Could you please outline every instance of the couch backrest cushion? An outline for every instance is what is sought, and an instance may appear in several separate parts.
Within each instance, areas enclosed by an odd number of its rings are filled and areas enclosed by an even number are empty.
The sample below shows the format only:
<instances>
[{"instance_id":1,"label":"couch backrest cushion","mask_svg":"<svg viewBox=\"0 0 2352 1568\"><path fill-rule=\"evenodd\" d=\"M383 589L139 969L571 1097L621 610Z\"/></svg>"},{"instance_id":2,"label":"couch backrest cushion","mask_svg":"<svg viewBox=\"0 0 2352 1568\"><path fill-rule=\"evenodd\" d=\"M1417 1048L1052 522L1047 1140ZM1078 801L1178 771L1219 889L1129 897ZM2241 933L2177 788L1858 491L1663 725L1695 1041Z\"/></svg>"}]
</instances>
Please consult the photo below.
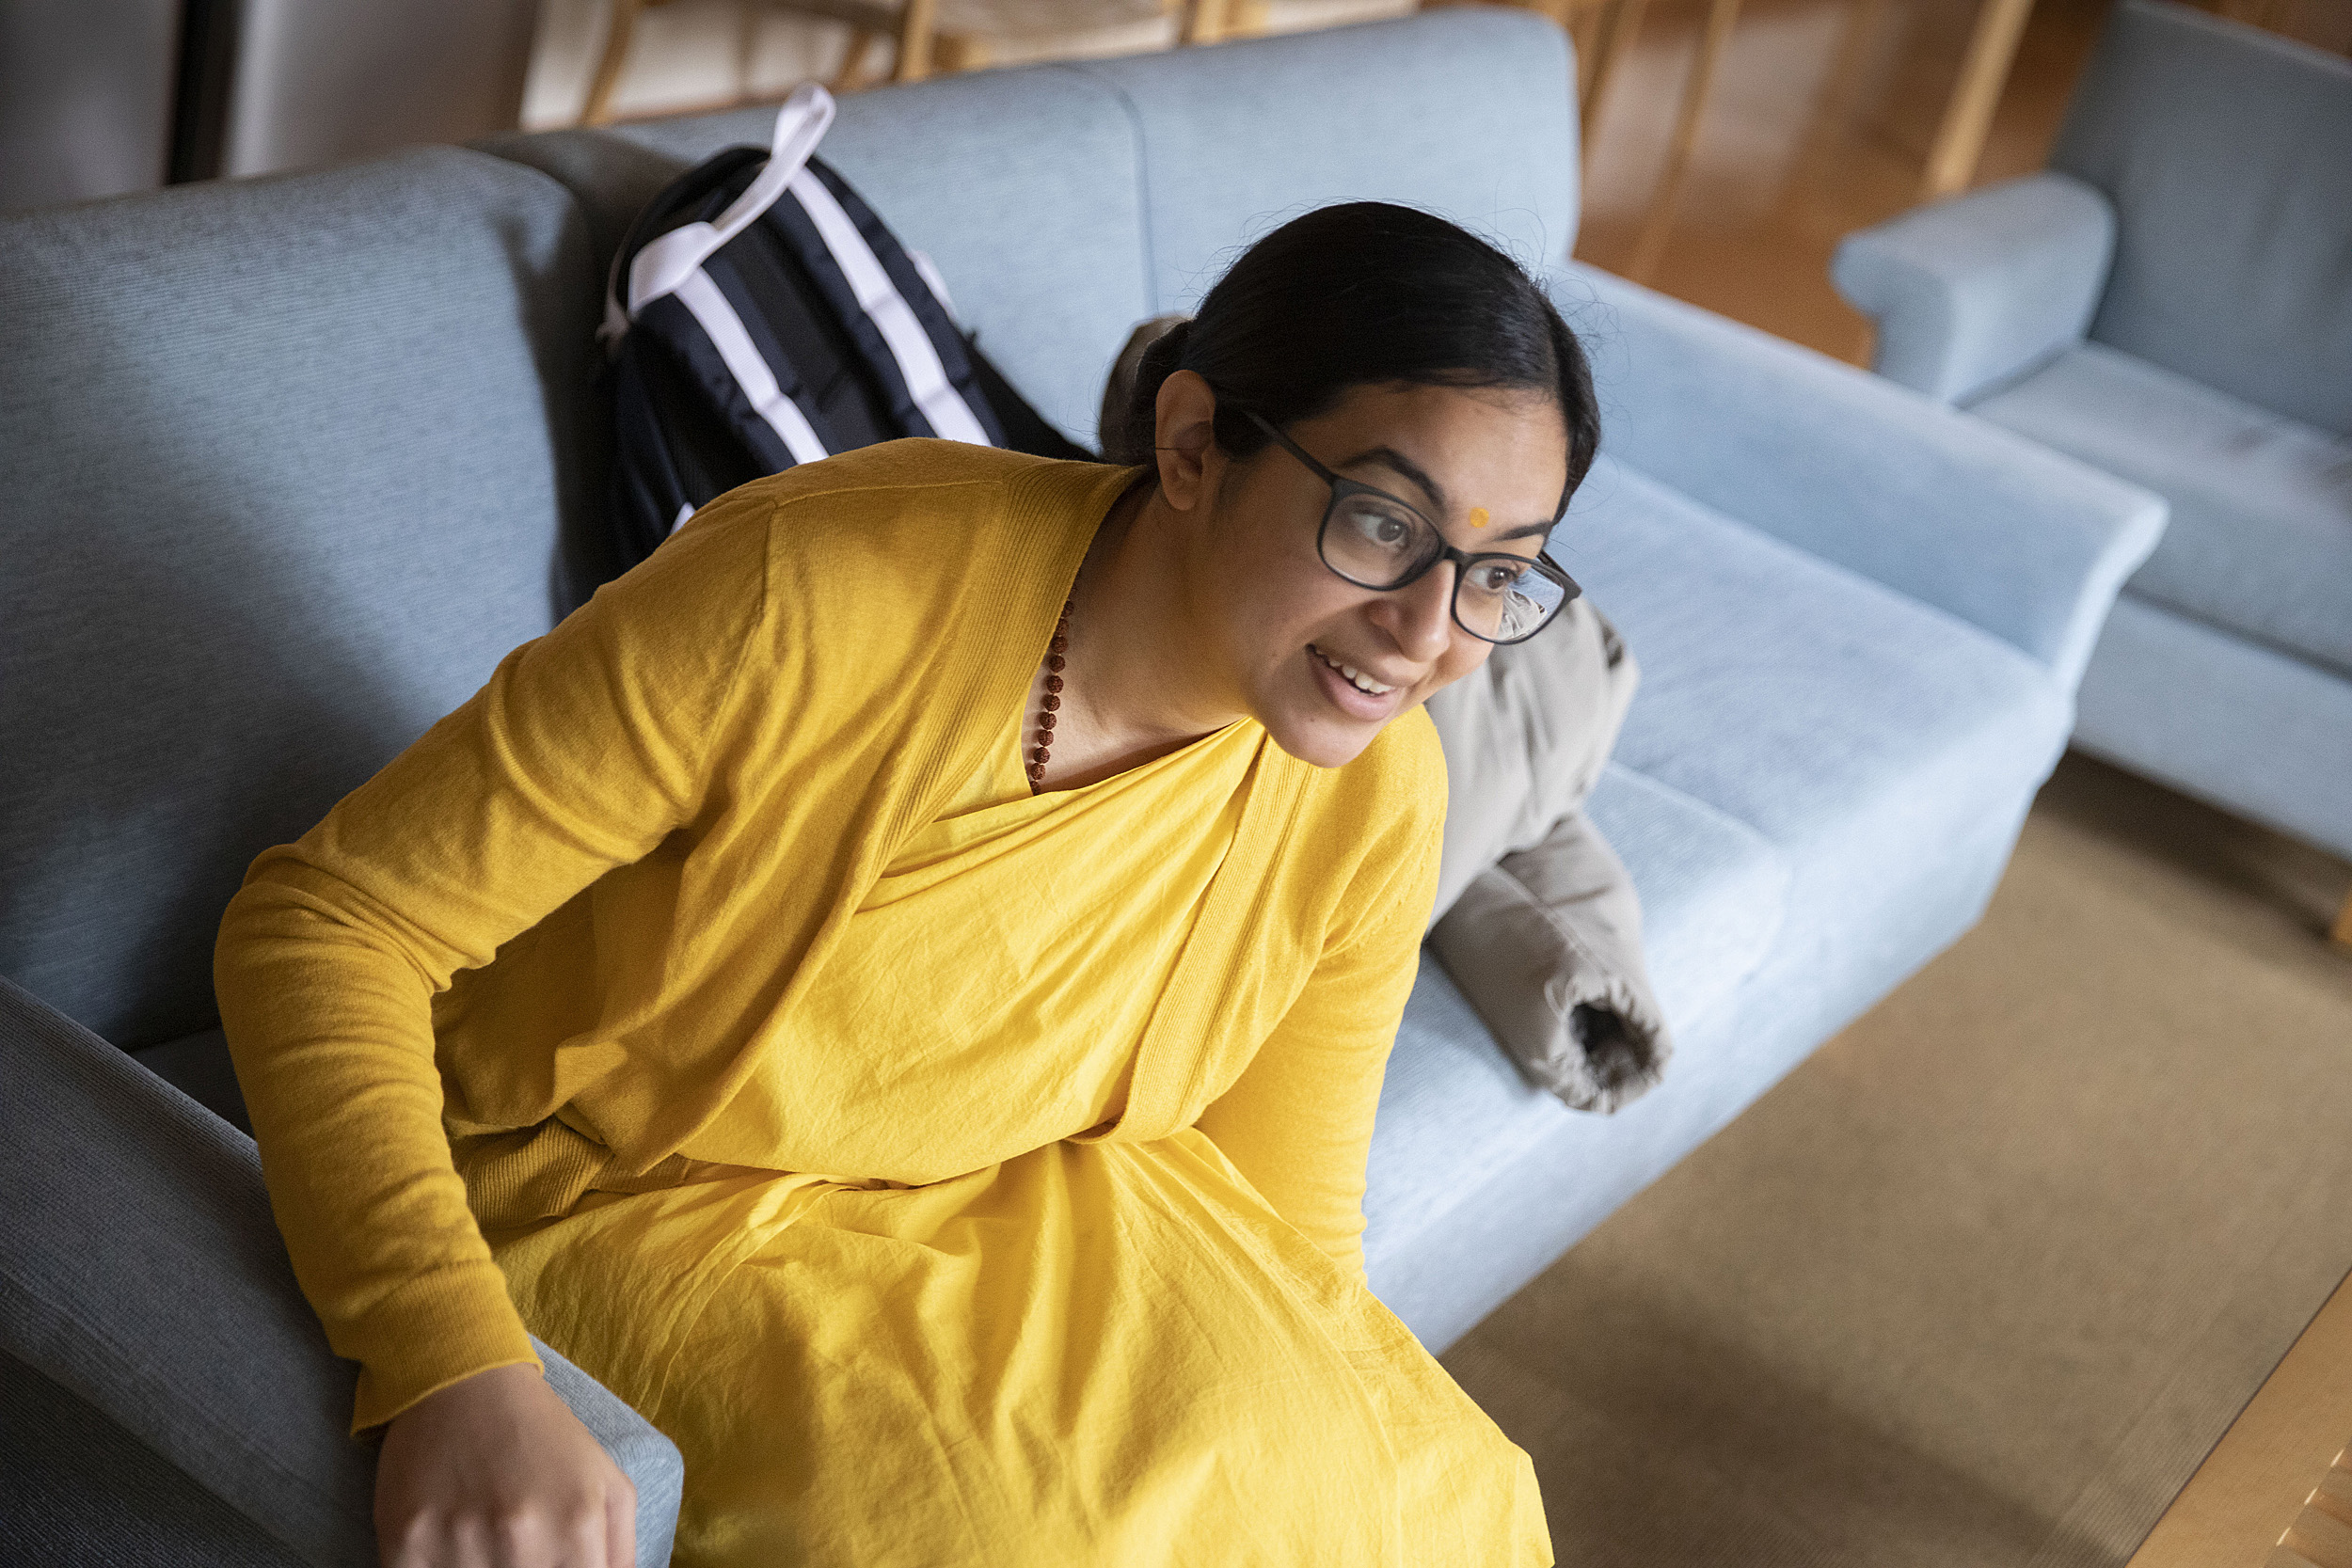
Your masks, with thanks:
<instances>
[{"instance_id":1,"label":"couch backrest cushion","mask_svg":"<svg viewBox=\"0 0 2352 1568\"><path fill-rule=\"evenodd\" d=\"M957 316L1029 401L1066 435L1092 448L1097 404L1110 361L1133 325L1150 314L1136 146L1131 122L1113 91L1063 67L1052 65L951 77L848 96L818 150L863 196L904 244L931 257L949 288ZM768 144L776 110L768 106L611 128L495 138L485 149L544 169L571 187L590 214L603 263L639 210L674 176L727 146Z\"/></svg>"},{"instance_id":2,"label":"couch backrest cushion","mask_svg":"<svg viewBox=\"0 0 2352 1568\"><path fill-rule=\"evenodd\" d=\"M437 149L324 174L194 187L0 221L0 972L119 1045L137 1046L203 1029L215 1016L209 963L219 912L255 853L294 837L482 682L507 649L546 630L600 563L564 559L602 483L586 424L594 288L585 232L568 195L540 174L470 151Z\"/></svg>"},{"instance_id":3,"label":"couch backrest cushion","mask_svg":"<svg viewBox=\"0 0 2352 1568\"><path fill-rule=\"evenodd\" d=\"M1095 62L1072 68L1116 89L1134 114L1139 135L1152 269L1151 313L1190 309L1245 245L1307 210L1335 202L1379 198L1425 207L1488 235L1532 269L1565 260L1575 241L1578 153L1569 48L1559 27L1530 11L1470 6L1341 29Z\"/></svg>"},{"instance_id":4,"label":"couch backrest cushion","mask_svg":"<svg viewBox=\"0 0 2352 1568\"><path fill-rule=\"evenodd\" d=\"M2108 286L2090 331L2092 338L2233 395L2339 434L2352 434L2352 62L2164 0L2121 0L2077 91L2050 166L2104 190L2119 214L2115 258Z\"/></svg>"}]
</instances>

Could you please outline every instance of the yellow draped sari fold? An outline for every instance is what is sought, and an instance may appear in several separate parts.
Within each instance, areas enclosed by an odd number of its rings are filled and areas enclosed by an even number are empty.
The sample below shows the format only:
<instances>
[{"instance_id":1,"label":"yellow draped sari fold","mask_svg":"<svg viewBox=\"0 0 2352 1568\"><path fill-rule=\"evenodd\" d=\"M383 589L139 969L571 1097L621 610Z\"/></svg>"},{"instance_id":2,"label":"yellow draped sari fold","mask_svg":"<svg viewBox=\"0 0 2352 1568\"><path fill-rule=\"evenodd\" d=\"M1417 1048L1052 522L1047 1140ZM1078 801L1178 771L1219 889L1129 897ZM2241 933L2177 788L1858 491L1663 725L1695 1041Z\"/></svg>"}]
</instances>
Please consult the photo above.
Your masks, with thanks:
<instances>
[{"instance_id":1,"label":"yellow draped sari fold","mask_svg":"<svg viewBox=\"0 0 2352 1568\"><path fill-rule=\"evenodd\" d=\"M1346 1266L1284 1220L1196 1121L1203 1103L1139 1123L1129 1100L1152 1022L1233 853L1270 741L1245 721L1114 779L1072 792L1029 797L1009 730L967 800L908 839L859 907L793 1021L721 1117L684 1148L700 1179L653 1193L591 1193L568 1217L489 1238L527 1323L630 1401L681 1446L690 1479L675 1560L692 1565L1267 1564L1511 1564L1551 1560L1531 1468ZM1199 1063L1158 1061L1155 1077L1216 1087ZM821 1170L774 1168L787 1149Z\"/></svg>"},{"instance_id":2,"label":"yellow draped sari fold","mask_svg":"<svg viewBox=\"0 0 2352 1568\"><path fill-rule=\"evenodd\" d=\"M1032 799L1018 769L1018 714L1096 529L1136 473L939 441L900 441L799 467L730 493L534 644L296 842L263 853L225 917L215 970L223 1020L295 1274L336 1350L359 1365L353 1427L377 1427L465 1376L532 1360L535 1331L667 1431L686 1455L680 1564L1512 1564L1550 1560L1530 1466L1364 1288L1361 1195L1378 1091L1434 893L1446 793L1442 755L1424 714L1400 716L1345 768L1311 768L1245 721L1092 787Z\"/></svg>"}]
</instances>

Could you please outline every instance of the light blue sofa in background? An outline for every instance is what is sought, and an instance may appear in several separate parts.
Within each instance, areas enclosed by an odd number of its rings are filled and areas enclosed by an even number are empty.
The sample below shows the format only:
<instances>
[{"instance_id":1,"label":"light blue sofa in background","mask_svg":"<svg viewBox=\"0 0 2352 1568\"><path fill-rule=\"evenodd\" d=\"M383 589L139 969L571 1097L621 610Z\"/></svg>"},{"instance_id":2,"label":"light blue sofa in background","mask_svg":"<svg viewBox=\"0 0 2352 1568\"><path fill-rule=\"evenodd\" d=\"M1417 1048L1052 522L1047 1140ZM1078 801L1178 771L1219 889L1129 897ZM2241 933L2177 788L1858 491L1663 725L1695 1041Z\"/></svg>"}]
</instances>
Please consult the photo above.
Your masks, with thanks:
<instances>
[{"instance_id":1,"label":"light blue sofa in background","mask_svg":"<svg viewBox=\"0 0 2352 1568\"><path fill-rule=\"evenodd\" d=\"M1841 292L1878 322L1877 370L1892 379L2159 492L2171 505L2165 539L2126 587L2083 683L2075 743L2088 752L2341 854L2352 857L2352 62L2164 0L2121 0L2081 83L2045 172L1922 209L1847 238L1833 266Z\"/></svg>"},{"instance_id":2,"label":"light blue sofa in background","mask_svg":"<svg viewBox=\"0 0 2352 1568\"><path fill-rule=\"evenodd\" d=\"M507 647L545 630L595 582L603 440L589 383L604 260L634 206L685 162L765 131L748 113L418 152L312 176L172 192L0 222L0 494L7 507L0 587L0 1066L11 1086L0 1134L0 1316L13 1517L43 1529L44 1561L364 1560L366 1460L339 1429L347 1392L269 1234L249 1144L140 1066L233 1115L207 975L215 921L251 854L298 832L482 681ZM2149 494L1847 368L1565 261L1578 204L1571 71L1559 31L1524 12L1454 10L1391 24L1146 57L962 76L848 100L823 150L946 277L964 320L1050 419L1088 439L1104 372L1133 323L1192 302L1239 244L1310 205L1370 196L1422 203L1486 230L1546 273L1597 357L1608 450L1552 546L1625 632L1647 673L1592 811L1630 868L1646 904L1652 973L1680 1045L1662 1085L1613 1118L1576 1115L1521 1082L1434 961L1424 963L1382 1097L1367 1200L1373 1285L1431 1346L1441 1348L1977 919L2073 721L2072 692L2117 587L2154 543L2162 509ZM574 1383L565 1392L663 1486L660 1439ZM642 1519L657 1562L669 1520Z\"/></svg>"}]
</instances>

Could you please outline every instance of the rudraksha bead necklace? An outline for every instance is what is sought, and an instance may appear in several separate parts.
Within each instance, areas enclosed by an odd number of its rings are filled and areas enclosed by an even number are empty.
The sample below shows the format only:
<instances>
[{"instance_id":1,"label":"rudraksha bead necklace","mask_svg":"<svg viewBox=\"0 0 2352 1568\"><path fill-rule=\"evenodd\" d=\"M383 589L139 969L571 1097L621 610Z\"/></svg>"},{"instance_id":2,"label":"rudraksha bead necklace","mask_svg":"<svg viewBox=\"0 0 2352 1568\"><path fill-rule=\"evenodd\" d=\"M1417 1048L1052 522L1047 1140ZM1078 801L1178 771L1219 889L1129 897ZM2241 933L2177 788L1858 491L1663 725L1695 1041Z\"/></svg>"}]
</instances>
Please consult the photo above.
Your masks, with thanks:
<instances>
[{"instance_id":1,"label":"rudraksha bead necklace","mask_svg":"<svg viewBox=\"0 0 2352 1568\"><path fill-rule=\"evenodd\" d=\"M1062 673L1066 666L1068 626L1073 600L1066 600L1048 647L1045 662L1045 689L1037 721L1037 740L1025 766L1033 794L1040 793L1054 737L1065 683Z\"/></svg>"}]
</instances>

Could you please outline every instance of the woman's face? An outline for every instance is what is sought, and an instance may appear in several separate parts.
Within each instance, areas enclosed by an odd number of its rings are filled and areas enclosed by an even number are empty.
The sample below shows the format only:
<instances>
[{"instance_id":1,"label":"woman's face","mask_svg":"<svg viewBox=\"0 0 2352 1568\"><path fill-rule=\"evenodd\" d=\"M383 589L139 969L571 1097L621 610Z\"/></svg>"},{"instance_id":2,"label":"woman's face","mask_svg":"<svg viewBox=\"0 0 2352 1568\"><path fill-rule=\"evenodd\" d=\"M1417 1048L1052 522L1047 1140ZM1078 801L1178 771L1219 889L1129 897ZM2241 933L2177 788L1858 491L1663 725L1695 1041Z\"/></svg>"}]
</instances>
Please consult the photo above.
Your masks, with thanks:
<instances>
[{"instance_id":1,"label":"woman's face","mask_svg":"<svg viewBox=\"0 0 2352 1568\"><path fill-rule=\"evenodd\" d=\"M1332 495L1328 483L1277 443L1248 459L1228 463L1214 446L1200 454L1189 553L1189 613L1231 692L1287 752L1319 767L1340 767L1359 754L1384 724L1481 665L1493 645L1462 628L1451 612L1457 565L1444 560L1403 589L1383 592L1358 586L1327 568L1318 551L1318 531ZM1539 394L1415 386L1357 388L1334 410L1284 431L1298 447L1338 475L1385 492L1422 513L1459 550L1534 556L1542 546L1566 480L1566 425L1554 402ZM1215 406L1205 381L1183 372L1162 390L1162 433L1169 436L1169 400Z\"/></svg>"}]
</instances>

